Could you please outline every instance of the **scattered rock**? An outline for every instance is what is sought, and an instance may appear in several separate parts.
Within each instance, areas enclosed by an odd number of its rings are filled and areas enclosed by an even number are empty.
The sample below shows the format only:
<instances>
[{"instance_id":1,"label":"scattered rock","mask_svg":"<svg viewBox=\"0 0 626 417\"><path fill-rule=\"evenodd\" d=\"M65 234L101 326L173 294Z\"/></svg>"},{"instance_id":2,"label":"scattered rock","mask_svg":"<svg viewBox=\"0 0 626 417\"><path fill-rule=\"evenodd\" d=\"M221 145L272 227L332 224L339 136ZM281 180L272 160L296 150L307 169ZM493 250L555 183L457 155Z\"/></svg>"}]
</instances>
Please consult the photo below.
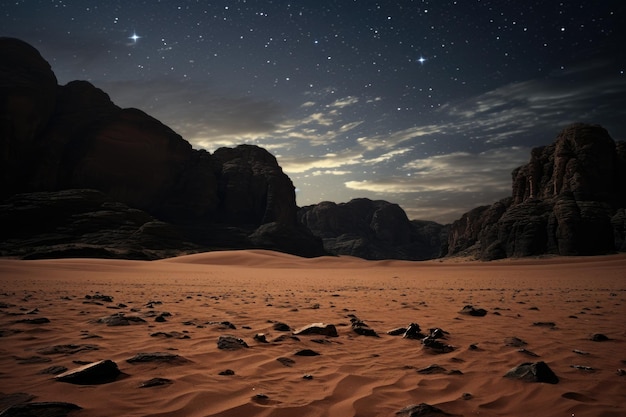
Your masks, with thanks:
<instances>
[{"instance_id":1,"label":"scattered rock","mask_svg":"<svg viewBox=\"0 0 626 417\"><path fill-rule=\"evenodd\" d=\"M587 352L575 349L571 352L581 355L589 355L589 353Z\"/></svg>"},{"instance_id":2,"label":"scattered rock","mask_svg":"<svg viewBox=\"0 0 626 417\"><path fill-rule=\"evenodd\" d=\"M436 364L434 364L416 371L418 372L416 373L423 374L444 374L448 371L445 368Z\"/></svg>"},{"instance_id":3,"label":"scattered rock","mask_svg":"<svg viewBox=\"0 0 626 417\"><path fill-rule=\"evenodd\" d=\"M508 337L504 339L504 342L506 346L518 347L522 347L528 345L526 344L528 343L523 340L516 337Z\"/></svg>"},{"instance_id":4,"label":"scattered rock","mask_svg":"<svg viewBox=\"0 0 626 417\"><path fill-rule=\"evenodd\" d=\"M171 353L163 352L153 352L149 353L139 353L128 359L125 361L132 364L141 363L152 363L150 362L166 363L174 365L179 365L184 364L190 362L189 360L179 355Z\"/></svg>"},{"instance_id":5,"label":"scattered rock","mask_svg":"<svg viewBox=\"0 0 626 417\"><path fill-rule=\"evenodd\" d=\"M58 381L65 382L74 384L87 385L103 384L115 381L121 373L116 363L110 360L104 360L92 363L70 370L60 374L54 378Z\"/></svg>"},{"instance_id":6,"label":"scattered rock","mask_svg":"<svg viewBox=\"0 0 626 417\"><path fill-rule=\"evenodd\" d=\"M266 338L265 334L261 333L256 333L253 339L258 342L261 343L269 343Z\"/></svg>"},{"instance_id":7,"label":"scattered rock","mask_svg":"<svg viewBox=\"0 0 626 417\"><path fill-rule=\"evenodd\" d=\"M311 349L304 349L295 353L294 355L299 356L318 356L321 354Z\"/></svg>"},{"instance_id":8,"label":"scattered rock","mask_svg":"<svg viewBox=\"0 0 626 417\"><path fill-rule=\"evenodd\" d=\"M101 318L96 321L98 323L105 324L108 326L125 326L133 324L139 324L148 323L140 317L136 316L128 316L123 313L115 313L113 315Z\"/></svg>"},{"instance_id":9,"label":"scattered rock","mask_svg":"<svg viewBox=\"0 0 626 417\"><path fill-rule=\"evenodd\" d=\"M0 417L64 417L73 411L83 409L79 406L71 403L61 402L27 402L29 403L18 404L11 406L0 413Z\"/></svg>"},{"instance_id":10,"label":"scattered rock","mask_svg":"<svg viewBox=\"0 0 626 417\"><path fill-rule=\"evenodd\" d=\"M439 354L452 352L455 348L451 346L430 337L427 337L422 340L423 347L425 348L430 352Z\"/></svg>"},{"instance_id":11,"label":"scattered rock","mask_svg":"<svg viewBox=\"0 0 626 417\"><path fill-rule=\"evenodd\" d=\"M592 372L596 370L595 369L591 367L587 366L579 365L571 365L572 368L581 370L586 371Z\"/></svg>"},{"instance_id":12,"label":"scattered rock","mask_svg":"<svg viewBox=\"0 0 626 417\"><path fill-rule=\"evenodd\" d=\"M231 376L235 375L235 373L234 371L230 369L226 369L226 370L219 372L218 376L219 375L226 376Z\"/></svg>"},{"instance_id":13,"label":"scattered rock","mask_svg":"<svg viewBox=\"0 0 626 417\"><path fill-rule=\"evenodd\" d=\"M626 374L626 370L624 369L618 368L616 372L618 376L625 376Z\"/></svg>"},{"instance_id":14,"label":"scattered rock","mask_svg":"<svg viewBox=\"0 0 626 417\"><path fill-rule=\"evenodd\" d=\"M304 376L303 374L303 379L308 380L312 380L314 378L313 375L309 374L305 374Z\"/></svg>"},{"instance_id":15,"label":"scattered rock","mask_svg":"<svg viewBox=\"0 0 626 417\"><path fill-rule=\"evenodd\" d=\"M421 403L417 405L412 405L408 406L397 412L396 411L396 415L408 417L426 417L430 416L434 414L439 415L450 415L440 409L425 403Z\"/></svg>"},{"instance_id":16,"label":"scattered rock","mask_svg":"<svg viewBox=\"0 0 626 417\"><path fill-rule=\"evenodd\" d=\"M517 379L527 382L544 382L552 384L558 384L559 379L544 361L539 362L531 363L524 363L508 371L505 375L506 378Z\"/></svg>"},{"instance_id":17,"label":"scattered rock","mask_svg":"<svg viewBox=\"0 0 626 417\"><path fill-rule=\"evenodd\" d=\"M180 332L174 331L170 332L156 332L149 335L152 337L161 337L165 338L182 339L190 339L190 336L186 334Z\"/></svg>"},{"instance_id":18,"label":"scattered rock","mask_svg":"<svg viewBox=\"0 0 626 417\"><path fill-rule=\"evenodd\" d=\"M533 326L544 327L555 328L556 326L557 325L553 322L535 322L534 321Z\"/></svg>"},{"instance_id":19,"label":"scattered rock","mask_svg":"<svg viewBox=\"0 0 626 417\"><path fill-rule=\"evenodd\" d=\"M149 380L142 382L139 387L142 388L146 388L158 386L169 385L173 383L173 381L169 379L157 377L158 378L153 378Z\"/></svg>"},{"instance_id":20,"label":"scattered rock","mask_svg":"<svg viewBox=\"0 0 626 417\"><path fill-rule=\"evenodd\" d=\"M475 307L471 305L467 305L463 307L463 308L459 313L461 314L473 316L477 317L481 317L485 316L488 312L484 309L480 308L475 308Z\"/></svg>"},{"instance_id":21,"label":"scattered rock","mask_svg":"<svg viewBox=\"0 0 626 417\"><path fill-rule=\"evenodd\" d=\"M273 324L273 329L276 331L286 332L291 331L291 327L286 324L281 322L277 322Z\"/></svg>"},{"instance_id":22,"label":"scattered rock","mask_svg":"<svg viewBox=\"0 0 626 417\"><path fill-rule=\"evenodd\" d=\"M535 353L524 348L520 348L519 350L518 348L518 352L525 354L529 356L535 357L539 357L539 355Z\"/></svg>"},{"instance_id":23,"label":"scattered rock","mask_svg":"<svg viewBox=\"0 0 626 417\"><path fill-rule=\"evenodd\" d=\"M17 320L13 323L35 324L43 324L50 323L49 319L44 317L40 317L38 318L29 318Z\"/></svg>"},{"instance_id":24,"label":"scattered rock","mask_svg":"<svg viewBox=\"0 0 626 417\"><path fill-rule=\"evenodd\" d=\"M247 348L249 347L243 339L237 338L233 336L227 335L223 335L218 337L217 345L218 349L227 350L235 350L243 348Z\"/></svg>"},{"instance_id":25,"label":"scattered rock","mask_svg":"<svg viewBox=\"0 0 626 417\"><path fill-rule=\"evenodd\" d=\"M610 340L609 337L603 334L599 333L595 334L591 337L592 342L593 341L598 342L606 341Z\"/></svg>"},{"instance_id":26,"label":"scattered rock","mask_svg":"<svg viewBox=\"0 0 626 417\"><path fill-rule=\"evenodd\" d=\"M473 397L474 396L470 393L463 393L461 397L461 399L466 400L471 400Z\"/></svg>"},{"instance_id":27,"label":"scattered rock","mask_svg":"<svg viewBox=\"0 0 626 417\"><path fill-rule=\"evenodd\" d=\"M322 335L332 337L339 337L335 326L332 324L315 323L306 326L295 332L294 331L294 335Z\"/></svg>"},{"instance_id":28,"label":"scattered rock","mask_svg":"<svg viewBox=\"0 0 626 417\"><path fill-rule=\"evenodd\" d=\"M407 326L406 330L403 335L403 338L412 339L418 339L420 340L426 337L425 335L421 333L421 330L419 324L415 323L411 323Z\"/></svg>"},{"instance_id":29,"label":"scattered rock","mask_svg":"<svg viewBox=\"0 0 626 417\"><path fill-rule=\"evenodd\" d=\"M97 294L93 295L85 295L85 298L89 300L96 300L104 302L113 302L113 297L108 295L100 294Z\"/></svg>"}]
</instances>

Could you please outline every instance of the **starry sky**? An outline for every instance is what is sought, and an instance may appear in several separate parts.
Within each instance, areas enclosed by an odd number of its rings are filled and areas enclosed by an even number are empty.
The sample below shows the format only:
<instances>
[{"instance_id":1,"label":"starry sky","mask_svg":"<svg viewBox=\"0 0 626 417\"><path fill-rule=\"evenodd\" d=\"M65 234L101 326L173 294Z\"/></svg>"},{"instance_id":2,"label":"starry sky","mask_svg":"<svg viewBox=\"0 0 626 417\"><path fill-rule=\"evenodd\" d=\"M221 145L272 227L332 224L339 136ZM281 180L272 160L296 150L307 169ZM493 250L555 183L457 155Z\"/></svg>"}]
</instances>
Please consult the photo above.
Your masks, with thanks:
<instances>
[{"instance_id":1,"label":"starry sky","mask_svg":"<svg viewBox=\"0 0 626 417\"><path fill-rule=\"evenodd\" d=\"M52 67L61 85L76 79L87 80L107 92L118 106L139 108L171 127L195 147L210 150L245 143L260 145L272 153L296 186L297 203L301 206L326 201L345 202L360 196L401 204L409 218L449 223L476 206L490 204L511 194L511 170L528 161L531 147L551 144L560 130L572 122L598 123L608 129L614 140L626 140L626 0L403 0L275 0L187 1L0 0L0 35L21 38L36 47Z\"/></svg>"}]
</instances>

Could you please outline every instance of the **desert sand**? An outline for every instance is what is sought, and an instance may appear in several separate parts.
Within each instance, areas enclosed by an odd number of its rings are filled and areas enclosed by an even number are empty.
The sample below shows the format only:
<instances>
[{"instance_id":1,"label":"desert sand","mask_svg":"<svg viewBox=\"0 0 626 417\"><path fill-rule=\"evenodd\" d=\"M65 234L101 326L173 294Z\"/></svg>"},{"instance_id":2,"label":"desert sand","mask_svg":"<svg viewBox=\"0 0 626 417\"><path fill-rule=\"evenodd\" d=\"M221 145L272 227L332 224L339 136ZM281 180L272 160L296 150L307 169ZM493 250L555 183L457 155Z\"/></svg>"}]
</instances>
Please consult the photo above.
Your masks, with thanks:
<instances>
[{"instance_id":1,"label":"desert sand","mask_svg":"<svg viewBox=\"0 0 626 417\"><path fill-rule=\"evenodd\" d=\"M69 416L393 416L407 406L426 403L455 416L626 416L626 378L617 370L626 368L626 255L510 260L487 263L455 260L419 262L369 261L347 257L302 258L274 252L249 250L198 254L151 262L100 259L0 260L0 410L27 399L33 402L61 401L81 406ZM112 360L122 373L113 380L97 384L75 384L56 380L61 371L102 360ZM425 347L421 341L386 332L416 322L424 333L440 327L449 351L441 354ZM526 362L545 362L558 378L558 383L528 382L503 377L510 369ZM311 323L334 324L338 336L293 334ZM136 363L126 361L139 353L168 353L176 360ZM227 334L243 340L249 346L226 351L218 348L218 338ZM144 319L125 326L110 326L97 320L115 315ZM467 304L487 311L485 316L473 316L459 313ZM378 337L356 333L350 319L376 332ZM141 387L152 378L163 378L161 386ZM527 343L522 346L511 346L513 336ZM607 335L608 341L591 340L596 334ZM276 322L288 325L289 330L275 328Z\"/></svg>"}]
</instances>

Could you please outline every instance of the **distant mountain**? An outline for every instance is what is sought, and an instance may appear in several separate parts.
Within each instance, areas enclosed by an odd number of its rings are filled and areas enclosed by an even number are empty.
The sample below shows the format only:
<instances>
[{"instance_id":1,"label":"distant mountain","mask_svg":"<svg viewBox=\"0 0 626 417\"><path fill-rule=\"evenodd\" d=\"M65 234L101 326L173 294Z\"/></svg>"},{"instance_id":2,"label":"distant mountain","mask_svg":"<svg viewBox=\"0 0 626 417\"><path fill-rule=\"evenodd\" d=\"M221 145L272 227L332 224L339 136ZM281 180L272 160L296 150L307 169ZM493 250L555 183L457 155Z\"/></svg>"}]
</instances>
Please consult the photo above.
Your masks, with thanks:
<instances>
[{"instance_id":1,"label":"distant mountain","mask_svg":"<svg viewBox=\"0 0 626 417\"><path fill-rule=\"evenodd\" d=\"M141 251L141 239L133 241L134 250L125 252L120 249L128 238L126 233L104 233L102 238L90 242L109 256L151 258L169 255L170 249L195 250L261 247L307 256L324 255L322 242L297 222L294 185L269 152L256 146L242 145L232 149L223 147L212 153L193 149L189 143L165 125L140 110L118 108L106 93L85 81L74 81L60 87L50 66L31 45L16 39L0 37L0 202L1 239L0 255L45 257L46 246L54 257L68 249L68 244L79 242L70 249L72 256L79 256L86 230L114 230L118 222L136 231L149 222L175 231L159 248ZM33 232L37 237L37 253L28 253ZM47 227L31 228L42 218L51 220ZM115 206L116 216L102 216L94 213L110 211ZM120 210L135 214L132 221ZM92 254L97 248L89 247L85 254ZM91 189L100 193L83 191Z\"/></svg>"},{"instance_id":2,"label":"distant mountain","mask_svg":"<svg viewBox=\"0 0 626 417\"><path fill-rule=\"evenodd\" d=\"M626 143L621 141L616 143L604 128L597 125L575 124L563 130L552 145L532 149L529 163L514 170L512 174L512 196L489 206L478 207L465 214L451 225L448 238L448 253L452 255L463 253L487 260L509 257L522 257L546 254L567 255L595 255L626 251Z\"/></svg>"},{"instance_id":3,"label":"distant mountain","mask_svg":"<svg viewBox=\"0 0 626 417\"><path fill-rule=\"evenodd\" d=\"M325 250L334 255L349 255L374 260L390 259L413 260L423 260L437 258L445 255L447 228L434 222L409 220L401 206L380 200L374 201L363 198L359 198L346 203L336 204L329 201L301 208L298 213L298 219L323 241Z\"/></svg>"}]
</instances>

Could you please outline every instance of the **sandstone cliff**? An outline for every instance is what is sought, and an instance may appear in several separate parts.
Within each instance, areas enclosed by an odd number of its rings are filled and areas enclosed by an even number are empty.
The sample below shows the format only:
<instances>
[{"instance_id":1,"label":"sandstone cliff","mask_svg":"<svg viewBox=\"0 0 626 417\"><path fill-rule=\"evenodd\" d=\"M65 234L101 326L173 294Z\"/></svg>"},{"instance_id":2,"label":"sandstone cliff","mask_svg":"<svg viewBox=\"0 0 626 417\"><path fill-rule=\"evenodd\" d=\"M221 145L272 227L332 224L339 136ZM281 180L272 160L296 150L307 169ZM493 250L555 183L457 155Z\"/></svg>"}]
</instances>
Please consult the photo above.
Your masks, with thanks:
<instances>
[{"instance_id":1,"label":"sandstone cliff","mask_svg":"<svg viewBox=\"0 0 626 417\"><path fill-rule=\"evenodd\" d=\"M626 143L614 141L605 129L597 125L575 124L563 130L551 145L533 149L529 163L512 171L512 196L490 206L477 208L465 214L451 225L448 240L449 254L469 252L482 259L530 256L545 254L570 255L594 255L626 250L624 239L626 233L624 211L626 204Z\"/></svg>"},{"instance_id":2,"label":"sandstone cliff","mask_svg":"<svg viewBox=\"0 0 626 417\"><path fill-rule=\"evenodd\" d=\"M309 228L313 234L321 238L327 252L337 255L349 255L374 260L387 259L420 260L436 258L445 254L445 227L434 222L420 221L410 221L400 206L381 200L375 201L361 198L339 204L327 202L301 208L298 213L299 221Z\"/></svg>"},{"instance_id":3,"label":"sandstone cliff","mask_svg":"<svg viewBox=\"0 0 626 417\"><path fill-rule=\"evenodd\" d=\"M49 65L33 47L17 39L0 37L0 200L7 200L2 206L9 213L15 214L15 205L28 197L10 200L16 194L47 192L50 199L64 199L54 193L75 189L97 189L109 204L120 203L129 209L143 211L157 221L170 222L180 233L186 245L191 241L196 248L236 248L263 247L310 256L324 254L321 242L297 223L294 186L272 155L260 147L244 145L231 149L219 149L213 154L200 150L194 150L186 140L159 121L138 109L122 109L115 105L106 93L85 81L74 81L60 87ZM0 250L5 255L13 253L15 249L4 242ZM79 192L72 198L94 200ZM40 194L30 202L43 201ZM284 238L287 231L291 239Z\"/></svg>"}]
</instances>

